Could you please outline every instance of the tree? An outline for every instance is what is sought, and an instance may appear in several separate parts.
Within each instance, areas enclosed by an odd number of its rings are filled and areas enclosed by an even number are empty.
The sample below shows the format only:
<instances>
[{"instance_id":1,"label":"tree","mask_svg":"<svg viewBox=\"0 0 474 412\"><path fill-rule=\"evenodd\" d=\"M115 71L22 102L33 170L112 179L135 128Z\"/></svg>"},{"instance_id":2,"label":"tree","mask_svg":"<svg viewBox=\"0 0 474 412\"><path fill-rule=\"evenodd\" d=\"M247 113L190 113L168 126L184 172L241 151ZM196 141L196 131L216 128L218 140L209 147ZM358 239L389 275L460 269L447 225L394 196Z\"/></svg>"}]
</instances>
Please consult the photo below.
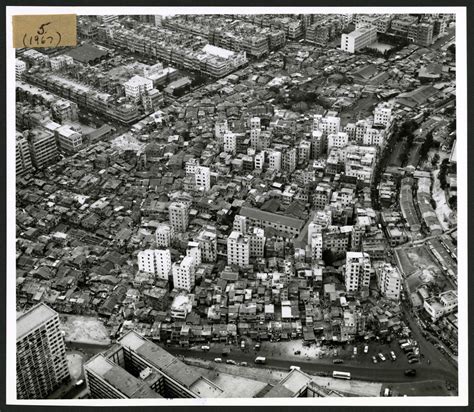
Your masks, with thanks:
<instances>
[{"instance_id":1,"label":"tree","mask_svg":"<svg viewBox=\"0 0 474 412\"><path fill-rule=\"evenodd\" d=\"M432 166L436 166L438 163L440 159L440 157L438 153L436 153L433 157L431 161Z\"/></svg>"},{"instance_id":2,"label":"tree","mask_svg":"<svg viewBox=\"0 0 474 412\"><path fill-rule=\"evenodd\" d=\"M453 43L446 49L450 52L451 52L454 56L456 52L456 48L455 43Z\"/></svg>"},{"instance_id":3,"label":"tree","mask_svg":"<svg viewBox=\"0 0 474 412\"><path fill-rule=\"evenodd\" d=\"M457 197L458 196L454 195L449 198L448 202L451 209L456 209L457 207Z\"/></svg>"}]
</instances>

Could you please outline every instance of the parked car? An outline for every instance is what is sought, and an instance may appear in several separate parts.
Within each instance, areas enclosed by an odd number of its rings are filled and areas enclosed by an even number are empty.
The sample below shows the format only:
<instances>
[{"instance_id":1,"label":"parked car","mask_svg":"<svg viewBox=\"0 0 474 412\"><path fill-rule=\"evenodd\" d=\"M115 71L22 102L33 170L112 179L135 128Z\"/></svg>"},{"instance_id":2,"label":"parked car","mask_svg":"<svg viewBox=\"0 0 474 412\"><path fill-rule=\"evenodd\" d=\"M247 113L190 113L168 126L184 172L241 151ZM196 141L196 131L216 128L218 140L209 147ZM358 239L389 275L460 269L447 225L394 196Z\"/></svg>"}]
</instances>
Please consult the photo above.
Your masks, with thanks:
<instances>
[{"instance_id":1,"label":"parked car","mask_svg":"<svg viewBox=\"0 0 474 412\"><path fill-rule=\"evenodd\" d=\"M374 364L378 363L378 361L376 357L377 356L372 356L372 360Z\"/></svg>"},{"instance_id":2,"label":"parked car","mask_svg":"<svg viewBox=\"0 0 474 412\"><path fill-rule=\"evenodd\" d=\"M367 354L369 349L368 345L365 345L364 348L364 353L366 353Z\"/></svg>"},{"instance_id":3,"label":"parked car","mask_svg":"<svg viewBox=\"0 0 474 412\"><path fill-rule=\"evenodd\" d=\"M344 361L341 359L334 359L333 362L333 364L342 364Z\"/></svg>"},{"instance_id":4,"label":"parked car","mask_svg":"<svg viewBox=\"0 0 474 412\"><path fill-rule=\"evenodd\" d=\"M406 375L404 376L416 376L416 370L414 369L409 369L405 370L404 374Z\"/></svg>"},{"instance_id":5,"label":"parked car","mask_svg":"<svg viewBox=\"0 0 474 412\"><path fill-rule=\"evenodd\" d=\"M301 353L301 351L297 350L299 351L295 351L294 354L296 355L300 355Z\"/></svg>"},{"instance_id":6,"label":"parked car","mask_svg":"<svg viewBox=\"0 0 474 412\"><path fill-rule=\"evenodd\" d=\"M246 362L242 362L241 361L240 366L248 366L248 363Z\"/></svg>"},{"instance_id":7,"label":"parked car","mask_svg":"<svg viewBox=\"0 0 474 412\"><path fill-rule=\"evenodd\" d=\"M385 356L381 353L379 353L378 356L381 361L385 361L386 360Z\"/></svg>"},{"instance_id":8,"label":"parked car","mask_svg":"<svg viewBox=\"0 0 474 412\"><path fill-rule=\"evenodd\" d=\"M330 376L329 373L325 372L316 372L316 374L317 376L326 377Z\"/></svg>"},{"instance_id":9,"label":"parked car","mask_svg":"<svg viewBox=\"0 0 474 412\"><path fill-rule=\"evenodd\" d=\"M220 358L216 358L215 357L214 362L218 363L222 363L222 359Z\"/></svg>"},{"instance_id":10,"label":"parked car","mask_svg":"<svg viewBox=\"0 0 474 412\"><path fill-rule=\"evenodd\" d=\"M244 349L245 347L245 342L243 339L241 342L241 348Z\"/></svg>"},{"instance_id":11,"label":"parked car","mask_svg":"<svg viewBox=\"0 0 474 412\"><path fill-rule=\"evenodd\" d=\"M357 355L357 348L355 345L353 349L353 354L356 355Z\"/></svg>"},{"instance_id":12,"label":"parked car","mask_svg":"<svg viewBox=\"0 0 474 412\"><path fill-rule=\"evenodd\" d=\"M298 366L291 365L293 366L290 366L289 370L291 371L296 370L300 371L302 369Z\"/></svg>"},{"instance_id":13,"label":"parked car","mask_svg":"<svg viewBox=\"0 0 474 412\"><path fill-rule=\"evenodd\" d=\"M210 349L210 347L206 345L202 345L204 346L201 346L201 350L205 351L209 351Z\"/></svg>"},{"instance_id":14,"label":"parked car","mask_svg":"<svg viewBox=\"0 0 474 412\"><path fill-rule=\"evenodd\" d=\"M260 343L256 343L255 345L255 349L257 350L260 349L261 345Z\"/></svg>"},{"instance_id":15,"label":"parked car","mask_svg":"<svg viewBox=\"0 0 474 412\"><path fill-rule=\"evenodd\" d=\"M395 351L390 351L390 356L392 361L395 361L397 358L394 352Z\"/></svg>"},{"instance_id":16,"label":"parked car","mask_svg":"<svg viewBox=\"0 0 474 412\"><path fill-rule=\"evenodd\" d=\"M233 360L229 359L226 361L227 364L236 365L238 364Z\"/></svg>"},{"instance_id":17,"label":"parked car","mask_svg":"<svg viewBox=\"0 0 474 412\"><path fill-rule=\"evenodd\" d=\"M419 362L419 359L417 358L411 358L413 359L409 359L408 362L410 364L414 363Z\"/></svg>"}]
</instances>

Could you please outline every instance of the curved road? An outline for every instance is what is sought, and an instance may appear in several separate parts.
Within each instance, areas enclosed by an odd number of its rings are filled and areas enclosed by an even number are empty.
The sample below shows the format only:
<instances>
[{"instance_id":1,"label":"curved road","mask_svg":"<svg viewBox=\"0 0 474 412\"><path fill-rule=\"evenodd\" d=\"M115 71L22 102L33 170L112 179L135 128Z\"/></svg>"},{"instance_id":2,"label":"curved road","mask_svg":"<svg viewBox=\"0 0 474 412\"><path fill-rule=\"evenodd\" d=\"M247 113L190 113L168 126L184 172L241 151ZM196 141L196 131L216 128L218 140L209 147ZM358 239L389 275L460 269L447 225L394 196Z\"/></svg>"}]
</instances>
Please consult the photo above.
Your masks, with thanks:
<instances>
[{"instance_id":1,"label":"curved road","mask_svg":"<svg viewBox=\"0 0 474 412\"><path fill-rule=\"evenodd\" d=\"M353 379L377 382L408 382L419 381L446 380L457 381L457 375L445 369L431 367L420 364L414 364L410 366L418 371L416 377L408 377L404 375L405 368L394 368L390 361L373 365L373 367L363 366L355 366L348 363L338 364L337 365L315 361L293 360L285 360L266 357L266 364L258 367L273 367L286 370L292 365L299 366L303 370L311 373L320 372L332 373L334 370L350 372ZM253 366L259 366L254 364L254 360L257 355L253 353L245 353L238 351L232 352L225 358L216 353L199 351L183 348L164 347L168 352L185 357L212 360L217 357L223 358L224 363L226 359L232 359L237 362L246 362Z\"/></svg>"}]
</instances>

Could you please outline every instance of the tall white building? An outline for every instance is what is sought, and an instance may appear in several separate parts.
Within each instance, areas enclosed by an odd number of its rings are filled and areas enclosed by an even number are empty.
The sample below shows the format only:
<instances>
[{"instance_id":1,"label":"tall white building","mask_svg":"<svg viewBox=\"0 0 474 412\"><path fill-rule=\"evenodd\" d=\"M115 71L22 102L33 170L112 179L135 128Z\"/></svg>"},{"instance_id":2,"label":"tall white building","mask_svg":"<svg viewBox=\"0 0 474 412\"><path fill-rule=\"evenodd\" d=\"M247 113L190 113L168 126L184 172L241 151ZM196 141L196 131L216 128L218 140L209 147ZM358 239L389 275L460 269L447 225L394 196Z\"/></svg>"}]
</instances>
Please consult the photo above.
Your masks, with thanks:
<instances>
[{"instance_id":1,"label":"tall white building","mask_svg":"<svg viewBox=\"0 0 474 412\"><path fill-rule=\"evenodd\" d=\"M247 232L247 219L245 216L237 215L234 217L233 226L233 230L236 231L241 232L239 233L246 234Z\"/></svg>"},{"instance_id":2,"label":"tall white building","mask_svg":"<svg viewBox=\"0 0 474 412\"><path fill-rule=\"evenodd\" d=\"M264 251L265 243L266 239L264 235L264 229L256 227L253 227L248 234L249 242L250 257L264 257Z\"/></svg>"},{"instance_id":3,"label":"tall white building","mask_svg":"<svg viewBox=\"0 0 474 412\"><path fill-rule=\"evenodd\" d=\"M194 287L195 283L195 262L193 256L187 256L182 259L180 263L177 262L172 265L172 269L173 279L174 288L181 289L191 292Z\"/></svg>"},{"instance_id":4,"label":"tall white building","mask_svg":"<svg viewBox=\"0 0 474 412\"><path fill-rule=\"evenodd\" d=\"M200 243L201 247L201 253L203 262L209 263L217 261L217 237L216 228L208 226L201 231L198 236L196 240Z\"/></svg>"},{"instance_id":5,"label":"tall white building","mask_svg":"<svg viewBox=\"0 0 474 412\"><path fill-rule=\"evenodd\" d=\"M23 60L17 59L15 61L15 70L16 78L17 80L21 79L22 74L26 71L27 67L26 63Z\"/></svg>"},{"instance_id":6,"label":"tall white building","mask_svg":"<svg viewBox=\"0 0 474 412\"><path fill-rule=\"evenodd\" d=\"M173 235L173 230L171 226L169 224L165 223L160 223L157 228L155 234L155 238L156 242L159 247L166 247L164 248L170 247Z\"/></svg>"},{"instance_id":7,"label":"tall white building","mask_svg":"<svg viewBox=\"0 0 474 412\"><path fill-rule=\"evenodd\" d=\"M227 153L235 154L237 149L237 135L234 133L229 131L224 134L223 138L224 144L224 151Z\"/></svg>"},{"instance_id":8,"label":"tall white building","mask_svg":"<svg viewBox=\"0 0 474 412\"><path fill-rule=\"evenodd\" d=\"M203 191L209 191L211 187L210 180L210 168L208 167L199 166L195 168L195 174L194 172L195 180L195 184L198 190Z\"/></svg>"},{"instance_id":9,"label":"tall white building","mask_svg":"<svg viewBox=\"0 0 474 412\"><path fill-rule=\"evenodd\" d=\"M174 202L169 205L169 217L170 223L175 232L185 232L188 226L189 220L189 207L187 204L179 202Z\"/></svg>"},{"instance_id":10,"label":"tall white building","mask_svg":"<svg viewBox=\"0 0 474 412\"><path fill-rule=\"evenodd\" d=\"M233 230L227 240L227 261L229 265L232 264L239 266L244 266L249 264L250 250L250 244L249 239L240 232Z\"/></svg>"},{"instance_id":11,"label":"tall white building","mask_svg":"<svg viewBox=\"0 0 474 412\"><path fill-rule=\"evenodd\" d=\"M59 153L55 137L53 133L45 129L41 129L37 128L37 129L30 130L30 154L33 165L37 168L41 168L45 166L58 158Z\"/></svg>"},{"instance_id":12,"label":"tall white building","mask_svg":"<svg viewBox=\"0 0 474 412\"><path fill-rule=\"evenodd\" d=\"M317 260L321 260L323 256L322 257L323 247L323 236L321 230L315 232L313 232L311 238L311 255L312 259Z\"/></svg>"},{"instance_id":13,"label":"tall white building","mask_svg":"<svg viewBox=\"0 0 474 412\"><path fill-rule=\"evenodd\" d=\"M330 112L325 116L319 115L315 115L313 119L313 129L314 131L318 130L322 132L326 137L330 134L335 134L339 133L340 129L340 125L341 119L337 116L335 112Z\"/></svg>"},{"instance_id":14,"label":"tall white building","mask_svg":"<svg viewBox=\"0 0 474 412\"><path fill-rule=\"evenodd\" d=\"M362 252L346 252L345 279L346 290L349 292L357 291L364 287L369 287L370 283L370 277L372 269L369 254Z\"/></svg>"},{"instance_id":15,"label":"tall white building","mask_svg":"<svg viewBox=\"0 0 474 412\"><path fill-rule=\"evenodd\" d=\"M281 152L277 151L271 151L269 154L269 169L275 171L279 171L281 170L282 156Z\"/></svg>"},{"instance_id":16,"label":"tall white building","mask_svg":"<svg viewBox=\"0 0 474 412\"><path fill-rule=\"evenodd\" d=\"M34 400L45 399L54 391L70 379L63 334L60 328L60 321L58 313L41 302L16 318L16 378L17 398Z\"/></svg>"},{"instance_id":17,"label":"tall white building","mask_svg":"<svg viewBox=\"0 0 474 412\"><path fill-rule=\"evenodd\" d=\"M141 76L136 75L123 84L125 89L125 95L130 98L136 102L140 101L141 97L147 95L153 88L153 81Z\"/></svg>"},{"instance_id":18,"label":"tall white building","mask_svg":"<svg viewBox=\"0 0 474 412\"><path fill-rule=\"evenodd\" d=\"M255 169L262 170L264 165L265 159L265 152L263 151L259 153L258 153L255 155L254 164Z\"/></svg>"},{"instance_id":19,"label":"tall white building","mask_svg":"<svg viewBox=\"0 0 474 412\"><path fill-rule=\"evenodd\" d=\"M169 249L156 249L152 250L148 249L149 250L140 251L138 254L138 262L139 270L145 272L156 274L160 279L168 280L170 275L171 267L171 254Z\"/></svg>"},{"instance_id":20,"label":"tall white building","mask_svg":"<svg viewBox=\"0 0 474 412\"><path fill-rule=\"evenodd\" d=\"M341 50L346 52L353 53L363 48L368 46L373 43L377 40L377 31L376 27L372 26L364 26L359 29L352 32L348 34L343 33L341 36Z\"/></svg>"},{"instance_id":21,"label":"tall white building","mask_svg":"<svg viewBox=\"0 0 474 412\"><path fill-rule=\"evenodd\" d=\"M191 256L194 260L196 266L200 265L202 261L202 249L201 244L197 241L191 241L189 242L188 243L188 247L186 253L187 256Z\"/></svg>"},{"instance_id":22,"label":"tall white building","mask_svg":"<svg viewBox=\"0 0 474 412\"><path fill-rule=\"evenodd\" d=\"M328 150L329 150L335 147L338 148L342 148L348 145L348 134L343 132L339 132L337 133L333 133L329 134L327 139L328 145Z\"/></svg>"},{"instance_id":23,"label":"tall white building","mask_svg":"<svg viewBox=\"0 0 474 412\"><path fill-rule=\"evenodd\" d=\"M377 283L382 294L384 296L390 299L399 300L402 287L402 278L398 268L393 266L390 263L385 262L374 265L374 270L376 275Z\"/></svg>"},{"instance_id":24,"label":"tall white building","mask_svg":"<svg viewBox=\"0 0 474 412\"><path fill-rule=\"evenodd\" d=\"M215 137L219 140L223 139L225 134L230 131L229 130L227 119L223 118L225 119L220 119L216 121L215 126Z\"/></svg>"},{"instance_id":25,"label":"tall white building","mask_svg":"<svg viewBox=\"0 0 474 412\"><path fill-rule=\"evenodd\" d=\"M259 117L252 117L250 120L250 139L251 147L257 150L262 148L261 147L260 143L261 127L261 121Z\"/></svg>"},{"instance_id":26,"label":"tall white building","mask_svg":"<svg viewBox=\"0 0 474 412\"><path fill-rule=\"evenodd\" d=\"M382 102L377 105L374 110L374 124L388 126L390 123L392 119L392 105L387 102Z\"/></svg>"}]
</instances>

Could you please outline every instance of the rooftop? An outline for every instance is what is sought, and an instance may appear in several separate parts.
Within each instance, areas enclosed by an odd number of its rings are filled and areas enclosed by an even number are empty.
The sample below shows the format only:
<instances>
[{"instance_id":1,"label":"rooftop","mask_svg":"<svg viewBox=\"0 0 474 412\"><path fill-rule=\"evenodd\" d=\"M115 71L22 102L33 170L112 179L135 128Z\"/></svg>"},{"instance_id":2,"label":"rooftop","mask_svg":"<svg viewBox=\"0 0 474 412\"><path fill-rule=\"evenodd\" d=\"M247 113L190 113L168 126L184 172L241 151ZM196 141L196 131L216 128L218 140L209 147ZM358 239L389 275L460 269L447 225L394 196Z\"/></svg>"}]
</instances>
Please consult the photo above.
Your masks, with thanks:
<instances>
[{"instance_id":1,"label":"rooftop","mask_svg":"<svg viewBox=\"0 0 474 412\"><path fill-rule=\"evenodd\" d=\"M42 303L40 303L21 315L17 319L16 325L17 335L17 341L22 338L30 332L37 328L41 325L58 315L55 311L46 305Z\"/></svg>"}]
</instances>

